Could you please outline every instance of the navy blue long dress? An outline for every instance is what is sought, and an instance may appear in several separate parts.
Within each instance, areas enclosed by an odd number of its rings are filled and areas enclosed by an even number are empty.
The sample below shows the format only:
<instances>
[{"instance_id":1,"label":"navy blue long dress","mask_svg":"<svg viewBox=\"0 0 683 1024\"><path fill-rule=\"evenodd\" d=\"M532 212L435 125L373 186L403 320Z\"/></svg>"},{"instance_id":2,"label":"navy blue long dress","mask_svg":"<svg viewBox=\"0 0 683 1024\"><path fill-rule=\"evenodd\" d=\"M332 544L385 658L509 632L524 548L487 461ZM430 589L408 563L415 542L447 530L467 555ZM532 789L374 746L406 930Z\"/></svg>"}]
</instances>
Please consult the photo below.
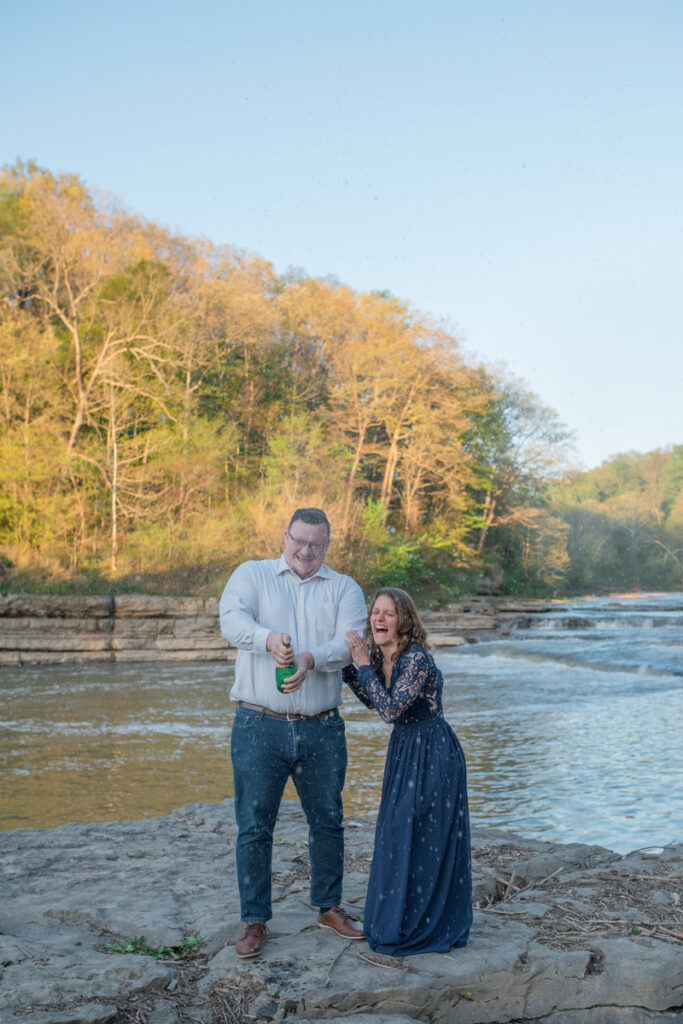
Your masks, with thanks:
<instances>
[{"instance_id":1,"label":"navy blue long dress","mask_svg":"<svg viewBox=\"0 0 683 1024\"><path fill-rule=\"evenodd\" d=\"M458 738L443 717L441 697L444 680L429 651L416 645L404 650L394 666L389 690L371 666L345 668L343 678L366 706L375 708L384 720L394 724L387 754L363 924L366 938L372 949L391 956L443 951L466 944L472 922L470 837L465 760Z\"/></svg>"}]
</instances>

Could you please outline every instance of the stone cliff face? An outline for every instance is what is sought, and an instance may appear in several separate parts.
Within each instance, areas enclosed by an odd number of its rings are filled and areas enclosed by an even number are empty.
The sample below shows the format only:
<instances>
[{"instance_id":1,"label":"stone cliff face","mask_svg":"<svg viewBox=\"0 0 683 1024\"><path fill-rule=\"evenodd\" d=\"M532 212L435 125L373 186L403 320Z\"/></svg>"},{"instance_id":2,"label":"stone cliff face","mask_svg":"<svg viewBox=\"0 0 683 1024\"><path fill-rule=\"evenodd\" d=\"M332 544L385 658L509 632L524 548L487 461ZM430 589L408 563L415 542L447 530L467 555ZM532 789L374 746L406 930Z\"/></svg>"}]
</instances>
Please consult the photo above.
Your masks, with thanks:
<instances>
[{"instance_id":1,"label":"stone cliff face","mask_svg":"<svg viewBox=\"0 0 683 1024\"><path fill-rule=\"evenodd\" d=\"M0 596L0 664L46 663L92 661L226 660L232 654L218 627L218 603L216 599L166 597L142 595L100 596L70 596L9 594Z\"/></svg>"},{"instance_id":2,"label":"stone cliff face","mask_svg":"<svg viewBox=\"0 0 683 1024\"><path fill-rule=\"evenodd\" d=\"M13 664L100 661L164 661L223 660L234 657L235 653L221 635L218 618L218 600L214 598L153 596L137 594L105 596L0 594L0 664ZM478 598L423 615L433 646L460 645L469 637L503 627L510 622L548 610L547 606L538 603L492 602Z\"/></svg>"}]
</instances>

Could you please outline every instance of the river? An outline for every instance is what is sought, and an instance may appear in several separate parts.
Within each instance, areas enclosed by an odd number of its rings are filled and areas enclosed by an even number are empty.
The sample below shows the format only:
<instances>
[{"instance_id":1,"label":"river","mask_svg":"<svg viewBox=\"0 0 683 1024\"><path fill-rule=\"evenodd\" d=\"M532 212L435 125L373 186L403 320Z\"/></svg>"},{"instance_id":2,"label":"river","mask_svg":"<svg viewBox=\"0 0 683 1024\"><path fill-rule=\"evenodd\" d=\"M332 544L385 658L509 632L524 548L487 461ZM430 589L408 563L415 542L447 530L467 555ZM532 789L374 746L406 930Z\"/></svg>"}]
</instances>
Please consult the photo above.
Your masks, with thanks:
<instances>
[{"instance_id":1,"label":"river","mask_svg":"<svg viewBox=\"0 0 683 1024\"><path fill-rule=\"evenodd\" d=\"M683 594L581 599L555 604L550 612L532 616L501 634L459 647L437 648L434 654L445 676L444 711L462 741L468 764L471 817L474 825L505 828L536 839L598 843L620 852L683 840L683 811L680 780L683 770ZM232 795L229 753L231 663L102 664L0 667L0 830L154 816L191 802L220 800ZM389 727L346 693L342 710L347 724L349 768L344 807L349 816L377 811ZM290 783L285 797L296 797Z\"/></svg>"}]
</instances>

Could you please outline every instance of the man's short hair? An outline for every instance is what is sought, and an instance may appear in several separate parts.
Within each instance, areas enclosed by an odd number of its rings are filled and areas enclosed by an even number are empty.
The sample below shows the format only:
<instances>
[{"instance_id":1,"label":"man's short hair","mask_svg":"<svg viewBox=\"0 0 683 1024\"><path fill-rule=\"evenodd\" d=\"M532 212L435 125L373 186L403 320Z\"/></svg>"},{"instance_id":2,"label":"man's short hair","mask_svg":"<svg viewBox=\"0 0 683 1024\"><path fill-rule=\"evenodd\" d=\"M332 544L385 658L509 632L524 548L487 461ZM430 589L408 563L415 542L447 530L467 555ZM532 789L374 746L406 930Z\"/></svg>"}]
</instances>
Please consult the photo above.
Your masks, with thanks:
<instances>
[{"instance_id":1,"label":"man's short hair","mask_svg":"<svg viewBox=\"0 0 683 1024\"><path fill-rule=\"evenodd\" d=\"M330 538L330 525L325 512L321 509L313 507L307 508L300 508L295 511L290 520L288 527L288 533L291 529L293 524L297 521L301 521L309 525L325 525L328 541Z\"/></svg>"}]
</instances>

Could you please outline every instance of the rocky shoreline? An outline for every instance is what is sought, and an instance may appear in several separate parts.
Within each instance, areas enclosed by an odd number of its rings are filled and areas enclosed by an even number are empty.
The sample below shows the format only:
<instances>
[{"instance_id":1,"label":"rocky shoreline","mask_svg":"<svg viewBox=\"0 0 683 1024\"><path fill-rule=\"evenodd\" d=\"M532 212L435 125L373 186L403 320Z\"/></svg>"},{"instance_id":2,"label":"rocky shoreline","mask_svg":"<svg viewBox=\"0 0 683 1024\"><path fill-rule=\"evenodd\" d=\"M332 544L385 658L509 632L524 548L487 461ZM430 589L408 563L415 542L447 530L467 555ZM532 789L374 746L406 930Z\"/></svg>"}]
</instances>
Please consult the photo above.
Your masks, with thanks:
<instances>
[{"instance_id":1,"label":"rocky shoreline","mask_svg":"<svg viewBox=\"0 0 683 1024\"><path fill-rule=\"evenodd\" d=\"M683 868L683 844L621 856L602 847L529 841L503 831L473 830L475 922L467 948L394 960L371 952L365 943L345 941L318 926L308 900L308 860L306 823L297 802L284 803L277 828L274 851L274 914L263 956L239 961L232 945L240 924L234 865L235 828L231 801L187 806L161 818L1 833L2 899L0 903L0 1023L5 1024L237 1024L248 1022L329 1020L341 1024L410 1024L415 1021L466 1024L679 1024L683 1010L683 908L680 897ZM362 914L373 838L373 821L365 818L348 819L344 903ZM151 948L166 947L159 957L110 951L111 946L142 935ZM184 940L205 935L200 951L189 959L179 959Z\"/></svg>"},{"instance_id":2,"label":"rocky shoreline","mask_svg":"<svg viewBox=\"0 0 683 1024\"><path fill-rule=\"evenodd\" d=\"M182 598L135 594L111 596L0 594L0 664L12 665L98 661L120 662L141 661L210 661L234 657L234 652L219 632L218 599L192 597ZM521 602L476 598L424 615L433 646L460 644L483 633L507 628L514 622L528 623L529 619L553 607L543 602Z\"/></svg>"}]
</instances>

